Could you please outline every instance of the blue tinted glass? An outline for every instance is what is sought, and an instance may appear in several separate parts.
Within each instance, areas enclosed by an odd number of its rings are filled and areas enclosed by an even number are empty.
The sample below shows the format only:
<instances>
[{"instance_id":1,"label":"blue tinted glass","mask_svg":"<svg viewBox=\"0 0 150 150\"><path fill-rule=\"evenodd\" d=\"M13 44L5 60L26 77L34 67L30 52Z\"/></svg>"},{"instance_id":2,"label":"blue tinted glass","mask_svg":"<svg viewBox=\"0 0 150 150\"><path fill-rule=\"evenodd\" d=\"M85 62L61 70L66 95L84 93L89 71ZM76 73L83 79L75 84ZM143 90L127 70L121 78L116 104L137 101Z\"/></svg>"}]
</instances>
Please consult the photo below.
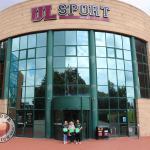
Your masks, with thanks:
<instances>
[{"instance_id":1,"label":"blue tinted glass","mask_svg":"<svg viewBox=\"0 0 150 150\"><path fill-rule=\"evenodd\" d=\"M65 58L63 57L55 57L53 63L54 67L58 67L56 68L61 67L59 68L65 67Z\"/></svg>"},{"instance_id":2,"label":"blue tinted glass","mask_svg":"<svg viewBox=\"0 0 150 150\"><path fill-rule=\"evenodd\" d=\"M12 51L19 50L19 37L15 38L13 38L12 41Z\"/></svg>"},{"instance_id":3,"label":"blue tinted glass","mask_svg":"<svg viewBox=\"0 0 150 150\"><path fill-rule=\"evenodd\" d=\"M77 58L75 57L66 57L66 59L65 66L68 67L77 67Z\"/></svg>"},{"instance_id":4,"label":"blue tinted glass","mask_svg":"<svg viewBox=\"0 0 150 150\"><path fill-rule=\"evenodd\" d=\"M87 57L78 57L78 67L89 67L89 58Z\"/></svg>"},{"instance_id":5,"label":"blue tinted glass","mask_svg":"<svg viewBox=\"0 0 150 150\"><path fill-rule=\"evenodd\" d=\"M36 51L36 58L42 57L46 57L46 47L41 47L43 48L37 48Z\"/></svg>"},{"instance_id":6,"label":"blue tinted glass","mask_svg":"<svg viewBox=\"0 0 150 150\"><path fill-rule=\"evenodd\" d=\"M36 70L36 74L35 85L42 85L44 82L45 77L46 79L46 70L44 69L40 70Z\"/></svg>"},{"instance_id":7,"label":"blue tinted glass","mask_svg":"<svg viewBox=\"0 0 150 150\"><path fill-rule=\"evenodd\" d=\"M97 69L97 81L98 85L108 85L108 80L107 73L107 69Z\"/></svg>"},{"instance_id":8,"label":"blue tinted glass","mask_svg":"<svg viewBox=\"0 0 150 150\"><path fill-rule=\"evenodd\" d=\"M80 45L88 45L88 31L77 31L77 44Z\"/></svg>"},{"instance_id":9,"label":"blue tinted glass","mask_svg":"<svg viewBox=\"0 0 150 150\"><path fill-rule=\"evenodd\" d=\"M106 33L106 39L107 47L114 47L114 35L111 33Z\"/></svg>"},{"instance_id":10,"label":"blue tinted glass","mask_svg":"<svg viewBox=\"0 0 150 150\"><path fill-rule=\"evenodd\" d=\"M65 32L63 31L55 31L54 34L54 45L65 45Z\"/></svg>"},{"instance_id":11,"label":"blue tinted glass","mask_svg":"<svg viewBox=\"0 0 150 150\"><path fill-rule=\"evenodd\" d=\"M101 32L95 32L96 44L96 46L106 46L105 33Z\"/></svg>"},{"instance_id":12,"label":"blue tinted glass","mask_svg":"<svg viewBox=\"0 0 150 150\"><path fill-rule=\"evenodd\" d=\"M35 74L35 70L28 70L27 73L26 82L26 86L34 86L34 80Z\"/></svg>"},{"instance_id":13,"label":"blue tinted glass","mask_svg":"<svg viewBox=\"0 0 150 150\"><path fill-rule=\"evenodd\" d=\"M131 49L130 42L130 38L128 37L123 36L122 39L123 37L123 49L131 50L129 49Z\"/></svg>"},{"instance_id":14,"label":"blue tinted glass","mask_svg":"<svg viewBox=\"0 0 150 150\"><path fill-rule=\"evenodd\" d=\"M108 57L113 57L114 59L115 55L115 50L112 48L107 48L107 53Z\"/></svg>"},{"instance_id":15,"label":"blue tinted glass","mask_svg":"<svg viewBox=\"0 0 150 150\"><path fill-rule=\"evenodd\" d=\"M127 60L131 60L131 51L128 51L124 50L124 59Z\"/></svg>"},{"instance_id":16,"label":"blue tinted glass","mask_svg":"<svg viewBox=\"0 0 150 150\"><path fill-rule=\"evenodd\" d=\"M123 51L118 49L116 51L116 57L119 58L123 59Z\"/></svg>"},{"instance_id":17,"label":"blue tinted glass","mask_svg":"<svg viewBox=\"0 0 150 150\"><path fill-rule=\"evenodd\" d=\"M35 69L35 59L28 59L27 62L27 69Z\"/></svg>"},{"instance_id":18,"label":"blue tinted glass","mask_svg":"<svg viewBox=\"0 0 150 150\"><path fill-rule=\"evenodd\" d=\"M99 57L106 57L106 47L96 47L96 56Z\"/></svg>"},{"instance_id":19,"label":"blue tinted glass","mask_svg":"<svg viewBox=\"0 0 150 150\"><path fill-rule=\"evenodd\" d=\"M108 78L109 82L113 84L113 85L117 85L117 79L116 70L108 70Z\"/></svg>"},{"instance_id":20,"label":"blue tinted glass","mask_svg":"<svg viewBox=\"0 0 150 150\"><path fill-rule=\"evenodd\" d=\"M117 59L117 69L124 70L124 61L119 59Z\"/></svg>"},{"instance_id":21,"label":"blue tinted glass","mask_svg":"<svg viewBox=\"0 0 150 150\"><path fill-rule=\"evenodd\" d=\"M118 48L122 49L122 39L121 35L115 35L115 47Z\"/></svg>"},{"instance_id":22,"label":"blue tinted glass","mask_svg":"<svg viewBox=\"0 0 150 150\"><path fill-rule=\"evenodd\" d=\"M106 58L97 58L97 68L107 68L107 65Z\"/></svg>"},{"instance_id":23,"label":"blue tinted glass","mask_svg":"<svg viewBox=\"0 0 150 150\"><path fill-rule=\"evenodd\" d=\"M125 78L124 71L117 70L118 84L118 86L125 86Z\"/></svg>"},{"instance_id":24,"label":"blue tinted glass","mask_svg":"<svg viewBox=\"0 0 150 150\"><path fill-rule=\"evenodd\" d=\"M66 35L66 42L65 40L66 44L67 45L76 45L77 43L76 35L76 31L66 31L65 34L66 32L65 37Z\"/></svg>"},{"instance_id":25,"label":"blue tinted glass","mask_svg":"<svg viewBox=\"0 0 150 150\"><path fill-rule=\"evenodd\" d=\"M55 57L56 56L65 56L65 46L55 46L54 49L53 53Z\"/></svg>"},{"instance_id":26,"label":"blue tinted glass","mask_svg":"<svg viewBox=\"0 0 150 150\"><path fill-rule=\"evenodd\" d=\"M100 94L102 96L107 96L108 94L108 86L98 86L98 94Z\"/></svg>"},{"instance_id":27,"label":"blue tinted glass","mask_svg":"<svg viewBox=\"0 0 150 150\"><path fill-rule=\"evenodd\" d=\"M11 57L11 61L17 61L19 56L19 51L14 51L13 53L12 51Z\"/></svg>"},{"instance_id":28,"label":"blue tinted glass","mask_svg":"<svg viewBox=\"0 0 150 150\"><path fill-rule=\"evenodd\" d=\"M21 52L20 50L20 59L26 59L26 50L22 50Z\"/></svg>"},{"instance_id":29,"label":"blue tinted glass","mask_svg":"<svg viewBox=\"0 0 150 150\"><path fill-rule=\"evenodd\" d=\"M34 87L26 87L26 97L34 97Z\"/></svg>"},{"instance_id":30,"label":"blue tinted glass","mask_svg":"<svg viewBox=\"0 0 150 150\"><path fill-rule=\"evenodd\" d=\"M46 59L44 58L38 58L40 59L36 59L36 69L42 68L46 68Z\"/></svg>"},{"instance_id":31,"label":"blue tinted glass","mask_svg":"<svg viewBox=\"0 0 150 150\"><path fill-rule=\"evenodd\" d=\"M115 59L107 59L108 61L108 68L115 69L116 69L116 63Z\"/></svg>"},{"instance_id":32,"label":"blue tinted glass","mask_svg":"<svg viewBox=\"0 0 150 150\"><path fill-rule=\"evenodd\" d=\"M28 48L31 48L36 47L36 34L30 34L32 35L28 35Z\"/></svg>"},{"instance_id":33,"label":"blue tinted glass","mask_svg":"<svg viewBox=\"0 0 150 150\"><path fill-rule=\"evenodd\" d=\"M20 38L20 49L27 49L27 36L23 36L21 37Z\"/></svg>"},{"instance_id":34,"label":"blue tinted glass","mask_svg":"<svg viewBox=\"0 0 150 150\"><path fill-rule=\"evenodd\" d=\"M88 46L77 46L77 55L80 56L89 56L89 53Z\"/></svg>"},{"instance_id":35,"label":"blue tinted glass","mask_svg":"<svg viewBox=\"0 0 150 150\"><path fill-rule=\"evenodd\" d=\"M23 61L19 61L19 70L26 70L26 60L21 60Z\"/></svg>"},{"instance_id":36,"label":"blue tinted glass","mask_svg":"<svg viewBox=\"0 0 150 150\"><path fill-rule=\"evenodd\" d=\"M37 47L46 46L47 38L47 34L45 33L38 33L37 36Z\"/></svg>"},{"instance_id":37,"label":"blue tinted glass","mask_svg":"<svg viewBox=\"0 0 150 150\"><path fill-rule=\"evenodd\" d=\"M126 87L127 95L127 97L134 97L134 88L132 87Z\"/></svg>"},{"instance_id":38,"label":"blue tinted glass","mask_svg":"<svg viewBox=\"0 0 150 150\"><path fill-rule=\"evenodd\" d=\"M35 58L35 49L29 49L28 52L28 58Z\"/></svg>"},{"instance_id":39,"label":"blue tinted glass","mask_svg":"<svg viewBox=\"0 0 150 150\"><path fill-rule=\"evenodd\" d=\"M85 83L85 84L89 85L89 69L80 69L82 68L78 69L78 71L79 77L77 78L81 78Z\"/></svg>"},{"instance_id":40,"label":"blue tinted glass","mask_svg":"<svg viewBox=\"0 0 150 150\"><path fill-rule=\"evenodd\" d=\"M76 56L76 47L72 46L67 46L66 49L66 56Z\"/></svg>"},{"instance_id":41,"label":"blue tinted glass","mask_svg":"<svg viewBox=\"0 0 150 150\"><path fill-rule=\"evenodd\" d=\"M125 61L125 70L133 71L132 70L132 62L130 61Z\"/></svg>"},{"instance_id":42,"label":"blue tinted glass","mask_svg":"<svg viewBox=\"0 0 150 150\"><path fill-rule=\"evenodd\" d=\"M126 77L126 86L133 86L133 72L126 71L125 73Z\"/></svg>"}]
</instances>

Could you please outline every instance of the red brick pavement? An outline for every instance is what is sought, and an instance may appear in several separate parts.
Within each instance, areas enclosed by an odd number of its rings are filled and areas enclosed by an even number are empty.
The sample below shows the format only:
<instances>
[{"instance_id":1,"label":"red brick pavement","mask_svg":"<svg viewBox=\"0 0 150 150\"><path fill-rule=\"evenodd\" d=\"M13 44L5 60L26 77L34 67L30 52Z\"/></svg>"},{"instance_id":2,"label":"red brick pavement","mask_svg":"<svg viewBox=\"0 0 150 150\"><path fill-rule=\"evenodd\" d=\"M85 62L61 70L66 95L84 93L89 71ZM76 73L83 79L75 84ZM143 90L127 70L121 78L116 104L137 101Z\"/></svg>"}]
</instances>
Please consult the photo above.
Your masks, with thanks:
<instances>
[{"instance_id":1,"label":"red brick pavement","mask_svg":"<svg viewBox=\"0 0 150 150\"><path fill-rule=\"evenodd\" d=\"M144 137L139 139L135 137L124 137L122 138L113 138L106 140L96 140L92 139L88 140L82 142L82 144L65 144L65 145L60 141L55 140L51 139L40 139L22 138L14 138L9 141L6 143L0 143L0 150L150 150L150 137Z\"/></svg>"}]
</instances>

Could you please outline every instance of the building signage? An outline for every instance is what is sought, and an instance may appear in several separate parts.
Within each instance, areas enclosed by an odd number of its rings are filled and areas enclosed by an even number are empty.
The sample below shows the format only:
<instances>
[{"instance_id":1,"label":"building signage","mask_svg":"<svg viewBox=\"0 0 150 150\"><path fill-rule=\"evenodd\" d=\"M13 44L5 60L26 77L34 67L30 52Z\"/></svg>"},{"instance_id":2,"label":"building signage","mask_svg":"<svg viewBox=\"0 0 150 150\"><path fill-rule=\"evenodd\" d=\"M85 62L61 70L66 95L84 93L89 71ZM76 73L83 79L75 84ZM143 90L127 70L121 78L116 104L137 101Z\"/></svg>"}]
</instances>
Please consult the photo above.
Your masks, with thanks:
<instances>
[{"instance_id":1,"label":"building signage","mask_svg":"<svg viewBox=\"0 0 150 150\"><path fill-rule=\"evenodd\" d=\"M67 4L60 4L57 9L57 13L56 14L52 14L52 5L48 5L32 8L32 21L34 22L38 22L44 20L44 21L60 19L83 19L96 20L105 21L109 21L109 14L110 8L106 6L88 5Z\"/></svg>"}]
</instances>

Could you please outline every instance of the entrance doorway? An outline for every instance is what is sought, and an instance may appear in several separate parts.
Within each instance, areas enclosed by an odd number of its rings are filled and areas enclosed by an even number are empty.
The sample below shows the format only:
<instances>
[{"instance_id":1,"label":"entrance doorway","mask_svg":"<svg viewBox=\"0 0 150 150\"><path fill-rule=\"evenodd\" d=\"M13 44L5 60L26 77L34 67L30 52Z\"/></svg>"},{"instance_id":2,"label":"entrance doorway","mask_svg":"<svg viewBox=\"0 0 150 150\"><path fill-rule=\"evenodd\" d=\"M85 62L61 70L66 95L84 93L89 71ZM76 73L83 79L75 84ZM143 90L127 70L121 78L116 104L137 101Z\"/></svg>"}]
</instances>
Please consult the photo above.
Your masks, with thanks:
<instances>
[{"instance_id":1,"label":"entrance doorway","mask_svg":"<svg viewBox=\"0 0 150 150\"><path fill-rule=\"evenodd\" d=\"M54 114L53 117L54 117L53 120L53 137L56 139L61 140L63 139L63 135L62 128L63 123L65 120L69 122L71 121L76 122L77 119L79 119L81 123L83 128L82 133L82 139L88 139L89 137L89 111L87 110L79 111L81 110L54 110L53 113Z\"/></svg>"}]
</instances>

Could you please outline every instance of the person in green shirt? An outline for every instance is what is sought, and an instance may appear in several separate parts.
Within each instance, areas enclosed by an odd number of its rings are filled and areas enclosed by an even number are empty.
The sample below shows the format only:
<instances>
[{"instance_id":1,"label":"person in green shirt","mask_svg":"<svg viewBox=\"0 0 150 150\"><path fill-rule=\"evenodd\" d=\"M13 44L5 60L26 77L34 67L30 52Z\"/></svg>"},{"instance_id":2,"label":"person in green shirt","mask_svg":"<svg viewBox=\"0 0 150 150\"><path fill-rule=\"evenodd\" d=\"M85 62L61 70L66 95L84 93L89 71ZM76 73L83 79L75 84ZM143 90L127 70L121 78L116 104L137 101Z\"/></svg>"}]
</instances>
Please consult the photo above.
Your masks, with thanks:
<instances>
[{"instance_id":1,"label":"person in green shirt","mask_svg":"<svg viewBox=\"0 0 150 150\"><path fill-rule=\"evenodd\" d=\"M76 144L81 144L81 134L82 126L79 120L77 120L75 126L75 132Z\"/></svg>"}]
</instances>

